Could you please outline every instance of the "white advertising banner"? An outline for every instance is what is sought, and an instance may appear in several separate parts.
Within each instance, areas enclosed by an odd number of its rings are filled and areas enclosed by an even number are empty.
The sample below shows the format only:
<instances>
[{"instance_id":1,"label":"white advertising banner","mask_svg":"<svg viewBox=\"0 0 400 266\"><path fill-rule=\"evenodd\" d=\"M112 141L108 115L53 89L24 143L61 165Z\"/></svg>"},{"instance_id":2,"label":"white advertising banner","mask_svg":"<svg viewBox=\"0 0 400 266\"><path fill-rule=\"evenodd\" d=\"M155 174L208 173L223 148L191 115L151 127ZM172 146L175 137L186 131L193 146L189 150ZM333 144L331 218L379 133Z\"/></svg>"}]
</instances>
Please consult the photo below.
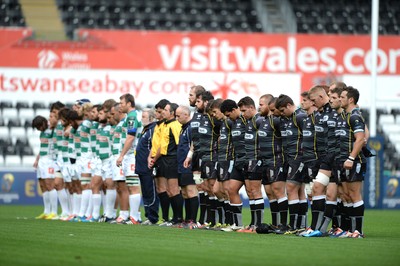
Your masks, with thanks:
<instances>
[{"instance_id":1,"label":"white advertising banner","mask_svg":"<svg viewBox=\"0 0 400 266\"><path fill-rule=\"evenodd\" d=\"M0 84L1 100L24 101L31 103L39 101L47 103L58 101L70 103L82 98L88 98L94 103L100 103L107 99L111 98L118 100L122 94L129 93L135 96L137 104L141 106L152 105L164 98L179 104L188 104L188 98L189 90L192 85L202 85L208 90L212 91L215 98L230 98L236 101L245 96L251 96L258 105L258 99L261 95L269 93L275 96L282 94L287 94L298 104L300 100L301 78L300 74L277 74L234 72L227 73L223 72L167 71L96 70L48 69L22 68L0 68Z\"/></svg>"}]
</instances>

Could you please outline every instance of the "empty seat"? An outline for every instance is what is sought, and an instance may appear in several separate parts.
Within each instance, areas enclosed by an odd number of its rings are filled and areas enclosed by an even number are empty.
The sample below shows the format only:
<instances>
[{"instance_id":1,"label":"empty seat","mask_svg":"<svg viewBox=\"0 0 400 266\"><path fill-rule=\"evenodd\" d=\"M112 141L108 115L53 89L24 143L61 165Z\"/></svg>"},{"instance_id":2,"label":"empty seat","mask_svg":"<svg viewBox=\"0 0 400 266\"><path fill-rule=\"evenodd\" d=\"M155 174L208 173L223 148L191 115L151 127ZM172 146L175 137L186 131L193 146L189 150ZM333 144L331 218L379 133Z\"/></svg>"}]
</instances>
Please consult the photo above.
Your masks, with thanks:
<instances>
[{"instance_id":1,"label":"empty seat","mask_svg":"<svg viewBox=\"0 0 400 266\"><path fill-rule=\"evenodd\" d=\"M8 139L9 137L9 128L6 126L0 126L0 138L4 139Z\"/></svg>"},{"instance_id":2,"label":"empty seat","mask_svg":"<svg viewBox=\"0 0 400 266\"><path fill-rule=\"evenodd\" d=\"M17 102L16 105L17 110L23 109L27 109L31 107L30 106L28 102Z\"/></svg>"},{"instance_id":3,"label":"empty seat","mask_svg":"<svg viewBox=\"0 0 400 266\"><path fill-rule=\"evenodd\" d=\"M393 115L391 114L383 114L379 116L379 125L392 124L396 123L395 122L395 119Z\"/></svg>"},{"instance_id":4,"label":"empty seat","mask_svg":"<svg viewBox=\"0 0 400 266\"><path fill-rule=\"evenodd\" d=\"M18 119L18 113L17 109L13 108L5 108L7 109L3 109L2 114L3 119L8 121L10 120L14 120Z\"/></svg>"},{"instance_id":5,"label":"empty seat","mask_svg":"<svg viewBox=\"0 0 400 266\"><path fill-rule=\"evenodd\" d=\"M7 125L9 129L18 127L22 127L21 120L20 122L19 118L17 119L12 119L8 120L8 121Z\"/></svg>"},{"instance_id":6,"label":"empty seat","mask_svg":"<svg viewBox=\"0 0 400 266\"><path fill-rule=\"evenodd\" d=\"M22 158L22 166L27 168L29 167L33 167L33 165L36 159L36 156L34 155L24 155Z\"/></svg>"},{"instance_id":7,"label":"empty seat","mask_svg":"<svg viewBox=\"0 0 400 266\"><path fill-rule=\"evenodd\" d=\"M400 132L394 133L396 132L389 134L389 136L388 136L390 141L395 144L396 143L400 143Z\"/></svg>"},{"instance_id":8,"label":"empty seat","mask_svg":"<svg viewBox=\"0 0 400 266\"><path fill-rule=\"evenodd\" d=\"M35 115L34 110L32 109L20 109L19 112L19 117L21 121L21 122L25 123L25 121L27 121L31 122L33 119Z\"/></svg>"},{"instance_id":9,"label":"empty seat","mask_svg":"<svg viewBox=\"0 0 400 266\"><path fill-rule=\"evenodd\" d=\"M4 162L5 167L11 167L15 168L17 167L21 167L22 161L20 156L18 155L6 155L5 158L5 164Z\"/></svg>"},{"instance_id":10,"label":"empty seat","mask_svg":"<svg viewBox=\"0 0 400 266\"><path fill-rule=\"evenodd\" d=\"M49 117L50 112L49 109L45 108L47 109L37 109L35 112L35 116L39 116L38 115L45 117L47 120Z\"/></svg>"},{"instance_id":11,"label":"empty seat","mask_svg":"<svg viewBox=\"0 0 400 266\"><path fill-rule=\"evenodd\" d=\"M382 126L382 128L385 133L386 134L390 135L392 133L399 133L400 131L400 124L386 124Z\"/></svg>"},{"instance_id":12,"label":"empty seat","mask_svg":"<svg viewBox=\"0 0 400 266\"><path fill-rule=\"evenodd\" d=\"M11 128L10 129L10 136L14 139L12 140L22 139L26 138L26 131L24 127L13 127Z\"/></svg>"},{"instance_id":13,"label":"empty seat","mask_svg":"<svg viewBox=\"0 0 400 266\"><path fill-rule=\"evenodd\" d=\"M13 105L11 101L1 101L0 104L0 109L2 110L6 108L13 108Z\"/></svg>"},{"instance_id":14,"label":"empty seat","mask_svg":"<svg viewBox=\"0 0 400 266\"><path fill-rule=\"evenodd\" d=\"M39 109L46 109L47 107L44 102L34 102L32 105L32 107L34 110Z\"/></svg>"}]
</instances>

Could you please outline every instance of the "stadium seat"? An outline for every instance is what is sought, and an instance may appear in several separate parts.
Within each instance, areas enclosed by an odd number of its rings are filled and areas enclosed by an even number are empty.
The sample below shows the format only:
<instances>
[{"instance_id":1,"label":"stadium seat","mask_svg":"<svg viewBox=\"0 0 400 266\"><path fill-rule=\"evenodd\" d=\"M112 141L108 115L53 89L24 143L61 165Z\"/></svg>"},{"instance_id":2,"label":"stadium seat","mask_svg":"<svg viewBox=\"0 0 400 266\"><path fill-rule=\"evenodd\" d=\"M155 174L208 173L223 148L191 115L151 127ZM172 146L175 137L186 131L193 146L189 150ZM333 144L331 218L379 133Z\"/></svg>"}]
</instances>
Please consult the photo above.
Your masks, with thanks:
<instances>
[{"instance_id":1,"label":"stadium seat","mask_svg":"<svg viewBox=\"0 0 400 266\"><path fill-rule=\"evenodd\" d=\"M379 125L384 126L386 124L393 124L395 123L395 119L393 115L391 114L383 114L379 116Z\"/></svg>"},{"instance_id":2,"label":"stadium seat","mask_svg":"<svg viewBox=\"0 0 400 266\"><path fill-rule=\"evenodd\" d=\"M10 128L13 128L22 127L21 120L20 122L19 118L15 119L12 119L8 120L8 121L7 125L10 130L12 129Z\"/></svg>"},{"instance_id":3,"label":"stadium seat","mask_svg":"<svg viewBox=\"0 0 400 266\"><path fill-rule=\"evenodd\" d=\"M35 114L33 110L34 109L20 109L19 114L19 118L22 123L25 123L25 121L29 121L30 124L32 120L33 119Z\"/></svg>"},{"instance_id":4,"label":"stadium seat","mask_svg":"<svg viewBox=\"0 0 400 266\"><path fill-rule=\"evenodd\" d=\"M35 102L32 104L32 108L35 112L37 109L45 109L48 107L43 103L45 102Z\"/></svg>"},{"instance_id":5,"label":"stadium seat","mask_svg":"<svg viewBox=\"0 0 400 266\"><path fill-rule=\"evenodd\" d=\"M221 30L228 31L252 31L257 32L262 31L261 23L258 23L257 13L250 2L243 0L236 0L229 3L222 1L186 1L180 0L172 1L148 1L126 0L111 1L97 0L82 0L80 1L57 1L58 7L60 11L67 35L72 39L75 29L80 27L95 28L104 28L156 30L180 30L185 31L189 30L202 31L206 30L217 31ZM218 25L212 24L209 17L214 14L219 17Z\"/></svg>"},{"instance_id":6,"label":"stadium seat","mask_svg":"<svg viewBox=\"0 0 400 266\"><path fill-rule=\"evenodd\" d=\"M22 157L22 166L27 168L29 167L33 167L33 165L36 159L36 156L34 155L26 155Z\"/></svg>"},{"instance_id":7,"label":"stadium seat","mask_svg":"<svg viewBox=\"0 0 400 266\"><path fill-rule=\"evenodd\" d=\"M28 102L24 102L24 101L22 102L17 102L16 105L17 110L20 111L22 109L29 109L30 107L30 106Z\"/></svg>"},{"instance_id":8,"label":"stadium seat","mask_svg":"<svg viewBox=\"0 0 400 266\"><path fill-rule=\"evenodd\" d=\"M400 132L400 124L385 124L382 128L385 133L386 134L391 135L389 134L396 133Z\"/></svg>"},{"instance_id":9,"label":"stadium seat","mask_svg":"<svg viewBox=\"0 0 400 266\"><path fill-rule=\"evenodd\" d=\"M13 105L11 101L1 101L0 103L0 107L1 111L2 111L7 108L8 109L14 108L13 107Z\"/></svg>"},{"instance_id":10,"label":"stadium seat","mask_svg":"<svg viewBox=\"0 0 400 266\"><path fill-rule=\"evenodd\" d=\"M15 168L17 167L21 167L22 163L21 157L18 155L6 155L5 157L5 161L4 165L7 167L11 167Z\"/></svg>"},{"instance_id":11,"label":"stadium seat","mask_svg":"<svg viewBox=\"0 0 400 266\"><path fill-rule=\"evenodd\" d=\"M0 137L3 139L8 139L10 135L9 134L9 128L6 126L0 126Z\"/></svg>"},{"instance_id":12,"label":"stadium seat","mask_svg":"<svg viewBox=\"0 0 400 266\"><path fill-rule=\"evenodd\" d=\"M47 109L37 109L35 112L35 116L41 115L42 116L46 118L47 120L49 117L50 112L49 109L45 108Z\"/></svg>"},{"instance_id":13,"label":"stadium seat","mask_svg":"<svg viewBox=\"0 0 400 266\"><path fill-rule=\"evenodd\" d=\"M17 120L18 118L18 112L16 108L7 108L2 111L2 117L5 118L3 119L8 121L11 120Z\"/></svg>"}]
</instances>

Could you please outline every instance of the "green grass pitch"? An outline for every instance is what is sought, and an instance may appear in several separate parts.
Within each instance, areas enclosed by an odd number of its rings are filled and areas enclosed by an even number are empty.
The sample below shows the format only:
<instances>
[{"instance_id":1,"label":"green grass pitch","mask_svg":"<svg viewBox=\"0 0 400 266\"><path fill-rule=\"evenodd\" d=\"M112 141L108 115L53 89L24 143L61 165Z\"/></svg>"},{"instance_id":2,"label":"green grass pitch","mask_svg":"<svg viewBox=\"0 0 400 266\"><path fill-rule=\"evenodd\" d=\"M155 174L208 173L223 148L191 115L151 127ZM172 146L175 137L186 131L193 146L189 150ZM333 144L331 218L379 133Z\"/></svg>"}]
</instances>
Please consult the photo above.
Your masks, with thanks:
<instances>
[{"instance_id":1,"label":"green grass pitch","mask_svg":"<svg viewBox=\"0 0 400 266\"><path fill-rule=\"evenodd\" d=\"M57 221L37 220L32 218L42 212L42 207L36 206L4 206L0 207L0 265L189 265L252 265L400 265L400 211L366 210L364 229L366 239L303 238L295 236L247 234L243 233L196 230L134 225L113 225L101 223L88 224ZM269 209L265 210L265 220L270 222ZM249 210L245 209L244 218L249 218Z\"/></svg>"}]
</instances>

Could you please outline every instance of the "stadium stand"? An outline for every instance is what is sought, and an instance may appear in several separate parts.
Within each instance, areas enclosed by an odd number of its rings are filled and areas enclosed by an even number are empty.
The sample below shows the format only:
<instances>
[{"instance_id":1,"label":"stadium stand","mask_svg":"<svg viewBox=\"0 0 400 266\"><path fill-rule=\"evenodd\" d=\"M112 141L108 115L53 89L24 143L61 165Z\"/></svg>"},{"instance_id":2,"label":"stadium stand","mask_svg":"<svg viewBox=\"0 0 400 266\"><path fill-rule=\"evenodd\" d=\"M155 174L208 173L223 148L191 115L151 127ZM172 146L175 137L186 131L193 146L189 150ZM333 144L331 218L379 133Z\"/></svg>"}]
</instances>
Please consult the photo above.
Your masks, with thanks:
<instances>
[{"instance_id":1,"label":"stadium stand","mask_svg":"<svg viewBox=\"0 0 400 266\"><path fill-rule=\"evenodd\" d=\"M213 32L218 31L241 32L261 32L262 28L257 18L257 13L253 6L251 1L243 0L223 1L219 0L215 1L188 1L182 0L170 1L166 0L156 1L126 0L106 1L108 0L57 0L58 7L60 11L62 20L65 24L66 33L71 39L73 36L73 31L78 28L132 29L143 30L191 31L209 31Z\"/></svg>"},{"instance_id":2,"label":"stadium stand","mask_svg":"<svg viewBox=\"0 0 400 266\"><path fill-rule=\"evenodd\" d=\"M343 34L369 34L371 30L370 28L371 22L371 1L361 0L350 1L342 0L335 1L325 0L312 0L308 1L298 0L290 0L292 6L297 20L298 33L320 33ZM400 33L398 25L400 21L400 1L388 0L380 2L379 10L380 8L379 34L385 34L396 35Z\"/></svg>"},{"instance_id":3,"label":"stadium stand","mask_svg":"<svg viewBox=\"0 0 400 266\"><path fill-rule=\"evenodd\" d=\"M0 27L5 26L3 27L8 27L12 26L17 27L24 27L26 26L25 19L23 15L21 10L21 6L18 0L2 0L0 6Z\"/></svg>"}]
</instances>

